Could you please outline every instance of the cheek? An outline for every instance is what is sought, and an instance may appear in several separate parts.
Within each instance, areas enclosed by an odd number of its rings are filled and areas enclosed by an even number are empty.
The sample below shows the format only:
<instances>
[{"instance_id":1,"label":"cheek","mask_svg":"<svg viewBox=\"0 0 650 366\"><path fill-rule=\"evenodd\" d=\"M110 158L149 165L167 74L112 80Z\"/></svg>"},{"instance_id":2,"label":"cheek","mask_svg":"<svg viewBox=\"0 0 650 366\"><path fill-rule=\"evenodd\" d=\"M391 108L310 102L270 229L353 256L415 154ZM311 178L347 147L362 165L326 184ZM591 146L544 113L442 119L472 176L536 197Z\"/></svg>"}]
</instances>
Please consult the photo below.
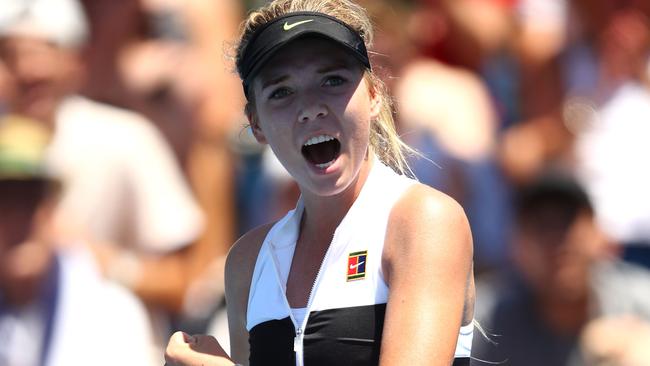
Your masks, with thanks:
<instances>
[{"instance_id":1,"label":"cheek","mask_svg":"<svg viewBox=\"0 0 650 366\"><path fill-rule=\"evenodd\" d=\"M288 121L288 117L274 115L270 118L266 118L262 121L258 121L258 131L256 136L258 140L258 142L268 144L276 154L286 148L292 145L291 136L292 138L292 125L286 121ZM270 115L266 113L266 117L270 117Z\"/></svg>"},{"instance_id":2,"label":"cheek","mask_svg":"<svg viewBox=\"0 0 650 366\"><path fill-rule=\"evenodd\" d=\"M286 128L282 126L282 124L280 121L267 118L263 121L259 121L259 129L263 135L269 143L274 141L286 134Z\"/></svg>"},{"instance_id":3,"label":"cheek","mask_svg":"<svg viewBox=\"0 0 650 366\"><path fill-rule=\"evenodd\" d=\"M347 106L344 113L345 115L346 127L352 130L352 136L358 139L367 140L369 139L371 123L372 123L373 115L371 114L370 105L366 95L360 95L357 93L350 103Z\"/></svg>"}]
</instances>

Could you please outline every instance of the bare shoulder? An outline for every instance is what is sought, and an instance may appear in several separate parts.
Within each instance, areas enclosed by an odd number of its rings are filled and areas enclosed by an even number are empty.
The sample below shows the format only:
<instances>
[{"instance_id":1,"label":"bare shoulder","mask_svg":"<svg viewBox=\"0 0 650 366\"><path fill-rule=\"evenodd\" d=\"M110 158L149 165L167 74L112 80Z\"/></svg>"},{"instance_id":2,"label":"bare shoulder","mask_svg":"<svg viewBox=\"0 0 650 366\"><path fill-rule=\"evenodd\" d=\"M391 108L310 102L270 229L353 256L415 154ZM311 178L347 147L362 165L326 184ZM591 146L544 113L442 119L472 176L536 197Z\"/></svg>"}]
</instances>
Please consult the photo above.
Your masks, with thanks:
<instances>
[{"instance_id":1,"label":"bare shoulder","mask_svg":"<svg viewBox=\"0 0 650 366\"><path fill-rule=\"evenodd\" d=\"M393 206L389 219L384 250L384 261L389 267L393 260L401 258L406 254L425 255L432 261L452 261L459 265L465 266L471 264L473 253L472 241L470 227L464 211L458 202L444 193L422 184L417 184L407 190Z\"/></svg>"},{"instance_id":2,"label":"bare shoulder","mask_svg":"<svg viewBox=\"0 0 650 366\"><path fill-rule=\"evenodd\" d=\"M275 223L269 223L257 227L247 232L236 241L228 253L227 262L233 264L240 265L252 256L256 256L266 236L274 224Z\"/></svg>"},{"instance_id":3,"label":"bare shoulder","mask_svg":"<svg viewBox=\"0 0 650 366\"><path fill-rule=\"evenodd\" d=\"M406 225L407 228L412 229L420 225L430 226L433 224L441 224L452 225L445 227L437 227L438 230L452 229L467 233L469 233L469 224L464 211L460 204L455 200L449 196L435 189L423 184L416 184L405 192L396 203L392 209L390 218L389 225Z\"/></svg>"},{"instance_id":4,"label":"bare shoulder","mask_svg":"<svg viewBox=\"0 0 650 366\"><path fill-rule=\"evenodd\" d=\"M256 228L243 235L233 246L229 252L226 260L225 271L225 281L226 299L229 313L243 319L237 319L242 321L246 314L248 295L249 290L254 268L258 254L262 244L273 223L269 223Z\"/></svg>"},{"instance_id":5,"label":"bare shoulder","mask_svg":"<svg viewBox=\"0 0 650 366\"><path fill-rule=\"evenodd\" d=\"M257 257L262 244L266 236L272 227L274 223L268 223L253 229L245 234L237 240L230 250L227 257L225 270L226 278L226 284L230 283L234 285L242 285L250 281Z\"/></svg>"}]
</instances>

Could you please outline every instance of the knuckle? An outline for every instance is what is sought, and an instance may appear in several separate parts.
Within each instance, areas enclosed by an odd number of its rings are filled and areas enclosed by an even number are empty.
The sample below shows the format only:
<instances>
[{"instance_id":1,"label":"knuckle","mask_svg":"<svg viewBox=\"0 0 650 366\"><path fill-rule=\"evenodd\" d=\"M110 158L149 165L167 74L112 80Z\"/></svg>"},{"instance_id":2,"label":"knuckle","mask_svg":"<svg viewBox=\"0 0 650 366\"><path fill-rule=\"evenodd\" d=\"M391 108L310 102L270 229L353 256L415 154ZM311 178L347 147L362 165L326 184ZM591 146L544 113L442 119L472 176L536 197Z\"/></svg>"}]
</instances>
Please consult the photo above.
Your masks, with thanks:
<instances>
[{"instance_id":1,"label":"knuckle","mask_svg":"<svg viewBox=\"0 0 650 366\"><path fill-rule=\"evenodd\" d=\"M168 359L172 360L176 358L178 354L179 345L182 343L183 337L181 332L176 332L171 336L169 341L165 350L165 359L167 360Z\"/></svg>"},{"instance_id":2,"label":"knuckle","mask_svg":"<svg viewBox=\"0 0 650 366\"><path fill-rule=\"evenodd\" d=\"M165 352L164 356L166 361L171 361L175 360L176 356L176 351L173 346L170 346L168 345L165 351Z\"/></svg>"}]
</instances>

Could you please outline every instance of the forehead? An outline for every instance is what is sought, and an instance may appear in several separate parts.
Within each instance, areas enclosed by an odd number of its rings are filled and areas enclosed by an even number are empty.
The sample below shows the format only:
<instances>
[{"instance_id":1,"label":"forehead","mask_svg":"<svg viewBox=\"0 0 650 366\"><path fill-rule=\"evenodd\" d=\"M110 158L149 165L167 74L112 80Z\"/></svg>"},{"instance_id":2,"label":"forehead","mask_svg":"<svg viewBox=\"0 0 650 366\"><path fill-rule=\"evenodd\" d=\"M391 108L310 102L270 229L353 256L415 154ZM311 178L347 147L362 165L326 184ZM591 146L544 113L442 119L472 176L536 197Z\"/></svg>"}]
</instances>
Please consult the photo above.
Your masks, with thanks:
<instances>
[{"instance_id":1,"label":"forehead","mask_svg":"<svg viewBox=\"0 0 650 366\"><path fill-rule=\"evenodd\" d=\"M342 46L326 38L312 37L296 39L280 49L276 53L264 66L261 70L257 79L263 79L279 72L284 72L303 69L311 67L319 68L324 67L338 66L348 68L362 68L361 64L351 53Z\"/></svg>"},{"instance_id":2,"label":"forehead","mask_svg":"<svg viewBox=\"0 0 650 366\"><path fill-rule=\"evenodd\" d=\"M60 48L47 40L35 37L15 36L8 37L4 37L0 38L0 51L5 55L30 55L34 56L38 55L49 56L63 52Z\"/></svg>"}]
</instances>

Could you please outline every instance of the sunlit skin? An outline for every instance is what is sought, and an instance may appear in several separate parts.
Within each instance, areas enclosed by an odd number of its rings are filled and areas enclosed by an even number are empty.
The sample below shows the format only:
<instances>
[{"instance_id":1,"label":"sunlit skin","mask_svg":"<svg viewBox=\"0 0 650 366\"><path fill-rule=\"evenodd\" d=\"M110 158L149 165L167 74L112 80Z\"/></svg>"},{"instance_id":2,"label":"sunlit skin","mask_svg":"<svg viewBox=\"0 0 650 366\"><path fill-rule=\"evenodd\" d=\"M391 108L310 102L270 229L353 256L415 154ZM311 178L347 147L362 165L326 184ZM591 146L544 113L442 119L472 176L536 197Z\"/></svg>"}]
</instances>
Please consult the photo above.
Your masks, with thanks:
<instances>
[{"instance_id":1,"label":"sunlit skin","mask_svg":"<svg viewBox=\"0 0 650 366\"><path fill-rule=\"evenodd\" d=\"M372 154L369 150L370 123L377 115L379 111L377 99L372 93L363 77L364 71L356 59L331 41L310 38L292 42L271 59L253 83L254 105L249 116L254 133L259 142L269 144L275 154L299 185L307 208L323 205L322 196L328 196L327 205L338 206L341 198L349 203L343 207L349 207L364 182L370 167ZM332 136L341 142L340 154L333 165L325 169L317 168L302 155L301 148L308 138L324 134Z\"/></svg>"}]
</instances>

